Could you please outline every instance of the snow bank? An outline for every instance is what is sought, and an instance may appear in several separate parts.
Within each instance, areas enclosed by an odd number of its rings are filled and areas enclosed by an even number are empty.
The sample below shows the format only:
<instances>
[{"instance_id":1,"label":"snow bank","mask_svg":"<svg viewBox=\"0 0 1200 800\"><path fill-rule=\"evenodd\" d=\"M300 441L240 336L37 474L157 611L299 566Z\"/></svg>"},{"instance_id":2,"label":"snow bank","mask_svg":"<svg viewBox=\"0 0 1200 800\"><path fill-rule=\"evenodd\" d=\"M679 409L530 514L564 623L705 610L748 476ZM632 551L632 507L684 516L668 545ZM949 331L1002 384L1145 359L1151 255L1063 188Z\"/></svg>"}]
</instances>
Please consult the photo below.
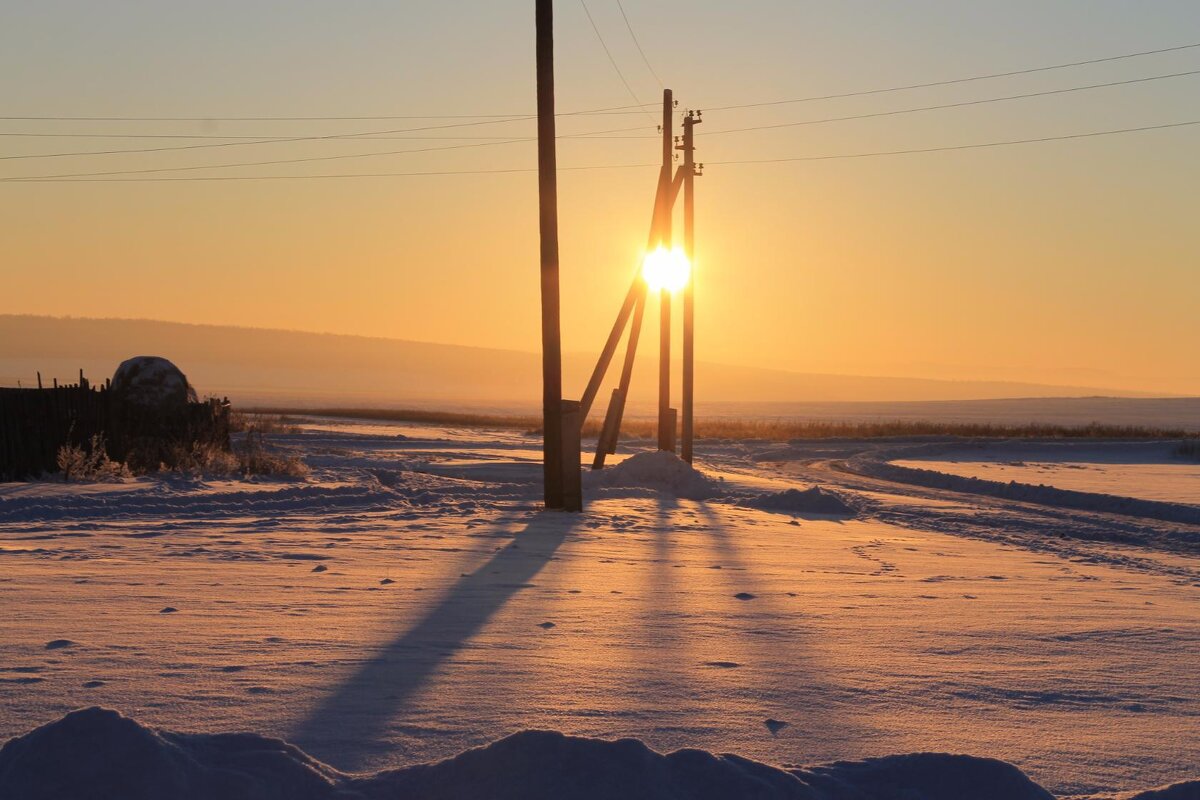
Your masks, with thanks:
<instances>
[{"instance_id":1,"label":"snow bank","mask_svg":"<svg viewBox=\"0 0 1200 800\"><path fill-rule=\"evenodd\" d=\"M1085 511L1120 514L1158 520L1200 525L1200 508L1191 505L1056 488L1052 486L1021 483L1015 481L1005 482L962 476L890 463L875 456L854 458L848 464L851 470L859 474L896 482L989 496L1010 500Z\"/></svg>"},{"instance_id":2,"label":"snow bank","mask_svg":"<svg viewBox=\"0 0 1200 800\"><path fill-rule=\"evenodd\" d=\"M441 762L361 776L344 775L283 741L251 734L183 734L151 729L110 710L88 707L8 742L0 751L0 796L37 800L85 800L118 797L128 800L332 800L402 798L413 800L449 800L453 798L615 800L750 798L776 800L1054 800L1013 765L998 760L934 753L899 755L804 769L785 770L733 755L718 755L699 750L681 750L664 756L635 739L604 741L544 731L524 731ZM1127 797L1131 800L1184 800L1195 797L1200 784L1194 782Z\"/></svg>"},{"instance_id":3,"label":"snow bank","mask_svg":"<svg viewBox=\"0 0 1200 800\"><path fill-rule=\"evenodd\" d=\"M685 462L673 453L666 451L655 451L637 454L615 466L601 471L585 473L588 487L617 488L645 488L667 493L682 498L699 500L713 497L721 493L719 484Z\"/></svg>"},{"instance_id":4,"label":"snow bank","mask_svg":"<svg viewBox=\"0 0 1200 800\"><path fill-rule=\"evenodd\" d=\"M748 507L771 511L805 514L852 515L856 512L839 494L816 485L806 490L791 488L775 493L767 493L743 500L740 504Z\"/></svg>"}]
</instances>

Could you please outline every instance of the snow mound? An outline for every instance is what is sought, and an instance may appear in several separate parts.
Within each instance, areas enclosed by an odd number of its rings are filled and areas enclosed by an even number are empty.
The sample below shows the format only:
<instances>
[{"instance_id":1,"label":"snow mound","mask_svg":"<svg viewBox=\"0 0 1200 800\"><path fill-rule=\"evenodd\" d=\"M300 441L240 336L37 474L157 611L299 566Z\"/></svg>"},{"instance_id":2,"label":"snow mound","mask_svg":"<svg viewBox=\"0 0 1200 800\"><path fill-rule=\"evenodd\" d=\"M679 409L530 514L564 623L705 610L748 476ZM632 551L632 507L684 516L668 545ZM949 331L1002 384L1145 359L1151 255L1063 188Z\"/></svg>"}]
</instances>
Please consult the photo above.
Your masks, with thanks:
<instances>
[{"instance_id":1,"label":"snow mound","mask_svg":"<svg viewBox=\"0 0 1200 800\"><path fill-rule=\"evenodd\" d=\"M771 511L817 514L840 515L853 515L856 510L837 493L817 486L804 490L790 488L781 492L764 494L743 501L743 505L754 508Z\"/></svg>"},{"instance_id":2,"label":"snow mound","mask_svg":"<svg viewBox=\"0 0 1200 800\"><path fill-rule=\"evenodd\" d=\"M713 497L721 493L720 485L669 451L642 452L627 459L615 466L601 471L587 473L588 485L593 487L614 488L645 488L667 493L681 498L699 500Z\"/></svg>"},{"instance_id":3,"label":"snow mound","mask_svg":"<svg viewBox=\"0 0 1200 800\"><path fill-rule=\"evenodd\" d=\"M249 734L188 735L152 730L111 710L94 707L75 711L0 747L0 798L83 800L175 798L179 800L286 800L313 800L331 797L340 774L282 741Z\"/></svg>"},{"instance_id":4,"label":"snow mound","mask_svg":"<svg viewBox=\"0 0 1200 800\"><path fill-rule=\"evenodd\" d=\"M441 762L358 776L343 774L282 741L253 734L183 734L151 729L110 709L80 709L0 747L0 796L41 799L87 800L118 797L128 800L330 800L404 798L411 800L449 800L453 798L615 800L754 798L761 800L1046 800L1054 798L1012 765L993 759L934 753L898 755L803 769L785 770L734 755L720 755L692 749L660 754L634 738L611 741L568 736L551 731L524 731ZM1185 800L1195 797L1200 784L1193 782L1123 797L1129 800Z\"/></svg>"}]
</instances>

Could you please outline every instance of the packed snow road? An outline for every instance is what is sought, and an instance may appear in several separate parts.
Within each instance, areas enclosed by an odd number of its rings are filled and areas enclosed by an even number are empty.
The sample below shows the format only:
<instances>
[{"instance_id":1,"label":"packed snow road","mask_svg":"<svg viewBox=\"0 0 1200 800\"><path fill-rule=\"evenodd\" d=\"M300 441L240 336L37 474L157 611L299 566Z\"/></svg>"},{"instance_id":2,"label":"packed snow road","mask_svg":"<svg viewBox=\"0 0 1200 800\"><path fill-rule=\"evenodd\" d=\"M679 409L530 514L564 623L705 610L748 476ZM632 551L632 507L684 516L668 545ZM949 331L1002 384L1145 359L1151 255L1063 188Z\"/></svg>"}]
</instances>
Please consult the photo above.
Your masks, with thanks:
<instances>
[{"instance_id":1,"label":"packed snow road","mask_svg":"<svg viewBox=\"0 0 1200 800\"><path fill-rule=\"evenodd\" d=\"M1200 759L1200 684L1194 666L1200 640L1200 525L896 482L857 467L880 446L866 441L780 445L746 442L702 445L701 478L650 455L589 480L586 514L539 512L539 441L513 433L324 420L276 440L302 453L314 472L307 481L143 479L118 486L0 484L0 737L15 736L80 706L105 705L153 726L194 731L246 730L289 739L340 770L367 771L442 758L527 728L601 737L635 736L658 750L697 747L789 766L917 751L959 752L1007 760L1059 795L1138 789L1195 777ZM813 514L841 501L850 513Z\"/></svg>"}]
</instances>

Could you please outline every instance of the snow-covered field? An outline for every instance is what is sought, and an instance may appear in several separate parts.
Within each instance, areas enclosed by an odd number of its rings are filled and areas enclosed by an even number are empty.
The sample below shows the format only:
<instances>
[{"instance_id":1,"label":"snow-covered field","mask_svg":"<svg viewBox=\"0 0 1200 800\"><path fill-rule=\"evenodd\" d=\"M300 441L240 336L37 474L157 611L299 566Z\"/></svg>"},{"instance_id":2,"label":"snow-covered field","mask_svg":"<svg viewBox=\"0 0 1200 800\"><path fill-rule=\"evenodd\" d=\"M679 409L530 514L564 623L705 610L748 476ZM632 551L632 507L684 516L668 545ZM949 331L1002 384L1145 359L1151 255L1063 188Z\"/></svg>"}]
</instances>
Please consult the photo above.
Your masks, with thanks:
<instances>
[{"instance_id":1,"label":"snow-covered field","mask_svg":"<svg viewBox=\"0 0 1200 800\"><path fill-rule=\"evenodd\" d=\"M1102 444L1079 444L1045 443L1031 446L1017 441L959 450L942 456L893 461L899 465L967 477L1006 482L1012 481L1035 485L1043 484L1070 490L1200 506L1200 462L1179 457L1170 444L1154 444L1111 442Z\"/></svg>"},{"instance_id":2,"label":"snow-covered field","mask_svg":"<svg viewBox=\"0 0 1200 800\"><path fill-rule=\"evenodd\" d=\"M250 731L289 740L340 771L367 772L443 759L525 729L547 729L590 738L636 737L660 752L690 746L789 767L924 751L972 754L1009 761L1054 794L1103 796L1200 777L1200 526L1171 510L1196 501L1186 477L1166 494L1129 478L1084 489L1166 502L1114 513L1111 503L1055 505L1055 495L1018 499L889 479L887 461L920 461L923 470L965 465L918 442L702 443L699 477L648 453L587 479L589 506L581 516L539 511L540 440L512 432L319 420L275 441L302 453L314 472L305 481L146 479L120 485L0 484L0 737L19 736L76 708L101 704L158 729L201 732ZM1097 463L1093 457L1068 454L1038 462ZM1171 797L1194 797L1196 788L1178 787ZM11 765L0 752L0 784Z\"/></svg>"}]
</instances>

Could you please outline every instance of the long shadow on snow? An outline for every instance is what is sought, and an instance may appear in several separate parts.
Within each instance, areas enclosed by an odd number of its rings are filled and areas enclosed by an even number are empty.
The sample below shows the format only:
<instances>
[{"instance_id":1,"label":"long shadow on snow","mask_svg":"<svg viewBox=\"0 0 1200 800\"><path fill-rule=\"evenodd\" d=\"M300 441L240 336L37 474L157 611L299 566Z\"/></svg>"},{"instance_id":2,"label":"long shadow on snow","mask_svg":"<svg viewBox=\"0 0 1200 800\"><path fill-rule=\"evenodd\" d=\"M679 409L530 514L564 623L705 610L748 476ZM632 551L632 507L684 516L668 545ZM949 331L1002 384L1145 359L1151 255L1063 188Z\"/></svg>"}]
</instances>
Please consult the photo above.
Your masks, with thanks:
<instances>
[{"instance_id":1,"label":"long shadow on snow","mask_svg":"<svg viewBox=\"0 0 1200 800\"><path fill-rule=\"evenodd\" d=\"M382 733L411 697L424 687L439 667L465 645L526 583L541 571L580 520L579 516L545 511L534 516L525 529L491 559L460 580L424 616L337 687L291 732L290 739L315 755L348 772L360 769L374 752L382 749Z\"/></svg>"}]
</instances>

